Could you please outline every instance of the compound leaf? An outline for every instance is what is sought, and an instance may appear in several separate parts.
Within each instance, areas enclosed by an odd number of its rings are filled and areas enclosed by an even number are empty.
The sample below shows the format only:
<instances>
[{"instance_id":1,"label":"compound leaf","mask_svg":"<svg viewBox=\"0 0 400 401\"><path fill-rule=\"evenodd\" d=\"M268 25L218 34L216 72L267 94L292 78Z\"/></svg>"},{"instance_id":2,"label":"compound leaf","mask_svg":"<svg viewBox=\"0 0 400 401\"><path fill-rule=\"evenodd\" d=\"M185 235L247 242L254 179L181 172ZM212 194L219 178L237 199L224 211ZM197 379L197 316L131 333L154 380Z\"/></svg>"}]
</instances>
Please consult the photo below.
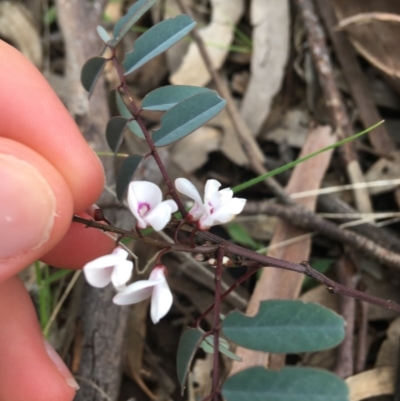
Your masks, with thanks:
<instances>
[{"instance_id":1,"label":"compound leaf","mask_svg":"<svg viewBox=\"0 0 400 401\"><path fill-rule=\"evenodd\" d=\"M311 303L307 304L300 301L290 300L271 300L261 302L257 315L250 317L236 311L228 314L223 322L223 333L230 340L246 348L275 353L292 353L318 351L336 346L343 340L345 323L342 317L330 310L319 305Z\"/></svg>"},{"instance_id":2,"label":"compound leaf","mask_svg":"<svg viewBox=\"0 0 400 401\"><path fill-rule=\"evenodd\" d=\"M119 92L115 90L116 98L116 102L118 110L121 115L122 116L128 119L133 119L132 115L125 104ZM145 139L145 137L142 130L140 126L136 120L132 120L128 123L128 127L131 132L138 137L142 139Z\"/></svg>"},{"instance_id":3,"label":"compound leaf","mask_svg":"<svg viewBox=\"0 0 400 401\"><path fill-rule=\"evenodd\" d=\"M168 19L161 22L151 28L139 37L134 43L134 50L126 55L123 65L125 69L125 75L127 75L135 70L150 60L166 50L177 42L191 30L196 24L194 20L188 15L182 14L174 18Z\"/></svg>"},{"instance_id":4,"label":"compound leaf","mask_svg":"<svg viewBox=\"0 0 400 401\"><path fill-rule=\"evenodd\" d=\"M129 30L140 18L157 0L137 0L128 10L127 14L118 21L113 30L113 35L114 37L110 45L115 48L120 41Z\"/></svg>"},{"instance_id":5,"label":"compound leaf","mask_svg":"<svg viewBox=\"0 0 400 401\"><path fill-rule=\"evenodd\" d=\"M216 92L212 91L198 94L188 98L174 106L161 117L161 128L153 133L153 141L156 146L166 146L186 136L200 127L219 113L225 105L226 101L218 96Z\"/></svg>"},{"instance_id":6,"label":"compound leaf","mask_svg":"<svg viewBox=\"0 0 400 401\"><path fill-rule=\"evenodd\" d=\"M146 110L159 111L167 111L177 104L186 99L199 93L210 92L210 89L206 88L193 86L183 85L168 85L154 90L145 96L142 102L142 109Z\"/></svg>"},{"instance_id":7,"label":"compound leaf","mask_svg":"<svg viewBox=\"0 0 400 401\"><path fill-rule=\"evenodd\" d=\"M108 61L102 57L93 57L88 60L84 65L81 71L81 82L86 91L88 91L90 96L100 75L104 68L105 64Z\"/></svg>"},{"instance_id":8,"label":"compound leaf","mask_svg":"<svg viewBox=\"0 0 400 401\"><path fill-rule=\"evenodd\" d=\"M106 139L109 146L114 153L117 152L122 142L123 137L123 133L126 127L128 122L128 118L117 116L119 117L114 117L108 121L106 129Z\"/></svg>"},{"instance_id":9,"label":"compound leaf","mask_svg":"<svg viewBox=\"0 0 400 401\"><path fill-rule=\"evenodd\" d=\"M345 382L335 375L329 372L317 369L309 368L286 367L279 371L266 370L262 367L253 367L238 373L228 378L222 386L222 390L223 398L227 401L294 401L349 401L349 391Z\"/></svg>"},{"instance_id":10,"label":"compound leaf","mask_svg":"<svg viewBox=\"0 0 400 401\"><path fill-rule=\"evenodd\" d=\"M197 329L192 328L185 331L182 335L179 342L176 360L177 366L177 374L178 380L181 386L181 391L183 395L187 375L189 371L192 360L203 338L203 332Z\"/></svg>"},{"instance_id":11,"label":"compound leaf","mask_svg":"<svg viewBox=\"0 0 400 401\"><path fill-rule=\"evenodd\" d=\"M133 155L126 158L122 164L119 171L116 184L116 190L118 201L122 202L125 193L128 187L129 183L130 183L135 172L143 158L142 156L138 155Z\"/></svg>"}]
</instances>

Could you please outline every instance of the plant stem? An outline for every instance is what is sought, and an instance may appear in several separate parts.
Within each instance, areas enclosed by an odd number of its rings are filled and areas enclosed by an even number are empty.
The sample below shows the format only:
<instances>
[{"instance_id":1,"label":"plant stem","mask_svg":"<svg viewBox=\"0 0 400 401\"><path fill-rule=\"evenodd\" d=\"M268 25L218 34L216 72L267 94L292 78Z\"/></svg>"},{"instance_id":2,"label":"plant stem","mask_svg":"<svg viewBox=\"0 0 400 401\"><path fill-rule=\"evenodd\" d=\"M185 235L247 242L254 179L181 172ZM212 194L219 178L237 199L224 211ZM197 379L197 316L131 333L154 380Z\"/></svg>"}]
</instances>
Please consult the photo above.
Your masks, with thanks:
<instances>
[{"instance_id":1,"label":"plant stem","mask_svg":"<svg viewBox=\"0 0 400 401\"><path fill-rule=\"evenodd\" d=\"M124 75L120 64L116 57L115 49L111 49L113 50L112 61L118 75L120 82L120 86L125 94L128 96L131 110L144 135L150 149L151 153L159 168L161 173L163 176L168 187L170 195L177 204L180 212L185 217L187 213L178 195L167 171L160 157L149 133L144 123L143 119L139 116L140 111L137 107L131 95Z\"/></svg>"},{"instance_id":2,"label":"plant stem","mask_svg":"<svg viewBox=\"0 0 400 401\"><path fill-rule=\"evenodd\" d=\"M139 238L139 235L132 232L104 224L74 216L73 221L84 224L88 226L115 233L163 248L172 248L170 250L193 253L214 253L219 247L218 245L224 244L225 252L242 257L246 260L250 260L258 263L257 269L267 266L279 268L304 274L327 286L328 290L332 293L344 295L388 309L393 310L400 313L400 304L390 300L385 300L352 288L347 287L335 282L321 273L313 269L307 262L295 263L259 254L253 251L228 242L217 236L209 232L204 232L198 231L196 235L202 238L212 242L217 245L205 246L200 246L193 248L187 245L175 244L146 237Z\"/></svg>"},{"instance_id":3,"label":"plant stem","mask_svg":"<svg viewBox=\"0 0 400 401\"><path fill-rule=\"evenodd\" d=\"M223 259L225 252L224 246L220 246L218 250L217 257L217 262L214 279L215 283L214 306L213 334L214 345L213 364L212 389L213 401L219 401L219 344L220 322L221 293L221 279L222 275Z\"/></svg>"}]
</instances>

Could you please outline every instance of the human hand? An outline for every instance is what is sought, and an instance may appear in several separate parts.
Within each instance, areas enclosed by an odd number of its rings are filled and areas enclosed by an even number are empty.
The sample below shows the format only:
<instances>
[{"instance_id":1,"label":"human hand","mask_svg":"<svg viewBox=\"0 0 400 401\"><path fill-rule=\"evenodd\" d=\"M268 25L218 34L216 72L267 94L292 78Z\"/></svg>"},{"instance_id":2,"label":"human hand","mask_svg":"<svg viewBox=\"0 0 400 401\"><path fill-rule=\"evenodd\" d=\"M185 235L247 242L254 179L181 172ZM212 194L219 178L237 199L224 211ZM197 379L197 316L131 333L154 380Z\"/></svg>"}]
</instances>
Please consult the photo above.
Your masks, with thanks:
<instances>
[{"instance_id":1,"label":"human hand","mask_svg":"<svg viewBox=\"0 0 400 401\"><path fill-rule=\"evenodd\" d=\"M40 259L58 267L79 269L87 262L110 252L114 246L113 241L98 230L71 223L73 213L83 213L98 199L104 184L104 175L101 163L85 141L73 120L47 82L31 63L16 50L0 40L0 323L0 401L71 401L75 395L75 383L71 374L56 353L44 342L32 303L24 286L16 274L36 260Z\"/></svg>"}]
</instances>

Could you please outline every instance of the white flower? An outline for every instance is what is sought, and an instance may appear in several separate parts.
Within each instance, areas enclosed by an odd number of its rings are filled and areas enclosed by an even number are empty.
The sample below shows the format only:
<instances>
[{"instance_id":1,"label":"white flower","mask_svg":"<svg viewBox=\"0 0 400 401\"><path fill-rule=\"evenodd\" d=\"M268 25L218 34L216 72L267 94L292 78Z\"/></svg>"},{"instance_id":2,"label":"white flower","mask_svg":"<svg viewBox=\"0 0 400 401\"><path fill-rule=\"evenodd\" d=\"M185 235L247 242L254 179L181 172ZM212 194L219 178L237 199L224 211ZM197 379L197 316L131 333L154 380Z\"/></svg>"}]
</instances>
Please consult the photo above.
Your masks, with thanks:
<instances>
[{"instance_id":1,"label":"white flower","mask_svg":"<svg viewBox=\"0 0 400 401\"><path fill-rule=\"evenodd\" d=\"M166 315L172 306L173 301L173 297L165 277L165 267L162 265L155 266L150 275L148 280L142 280L132 283L114 297L113 302L118 305L125 305L137 303L142 301L151 296L151 318L154 324L158 323L160 319Z\"/></svg>"},{"instance_id":2,"label":"white flower","mask_svg":"<svg viewBox=\"0 0 400 401\"><path fill-rule=\"evenodd\" d=\"M206 230L214 225L227 223L243 210L246 200L242 198L233 198L233 192L229 187L219 191L221 183L213 179L207 180L204 193L204 204L199 193L193 184L188 180L184 178L179 178L175 180L175 186L178 191L192 199L195 203L189 213L189 219L192 221L198 221L198 226L200 230Z\"/></svg>"},{"instance_id":3,"label":"white flower","mask_svg":"<svg viewBox=\"0 0 400 401\"><path fill-rule=\"evenodd\" d=\"M129 253L120 247L116 247L111 254L100 257L86 264L83 268L84 274L88 283L94 287L101 288L106 287L111 281L116 289L120 289L124 288L127 281L131 278L133 266L133 262L128 260L127 259Z\"/></svg>"},{"instance_id":4,"label":"white flower","mask_svg":"<svg viewBox=\"0 0 400 401\"><path fill-rule=\"evenodd\" d=\"M162 201L162 193L159 187L151 182L141 181L134 181L130 183L128 191L128 203L131 211L137 220L137 226L142 229L143 229L151 225L155 231L159 231L163 229L169 221L172 213L176 212L178 209L176 202L171 200Z\"/></svg>"}]
</instances>

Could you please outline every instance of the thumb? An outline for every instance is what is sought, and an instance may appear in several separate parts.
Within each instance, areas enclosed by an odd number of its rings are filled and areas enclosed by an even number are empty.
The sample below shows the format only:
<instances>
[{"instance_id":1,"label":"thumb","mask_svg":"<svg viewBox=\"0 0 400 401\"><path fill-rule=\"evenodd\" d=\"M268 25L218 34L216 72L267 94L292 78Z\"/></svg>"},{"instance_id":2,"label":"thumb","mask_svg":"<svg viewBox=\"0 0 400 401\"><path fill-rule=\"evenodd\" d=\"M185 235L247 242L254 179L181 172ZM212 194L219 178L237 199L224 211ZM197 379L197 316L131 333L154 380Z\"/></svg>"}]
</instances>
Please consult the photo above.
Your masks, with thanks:
<instances>
[{"instance_id":1,"label":"thumb","mask_svg":"<svg viewBox=\"0 0 400 401\"><path fill-rule=\"evenodd\" d=\"M69 227L73 210L71 193L61 174L44 158L26 146L6 138L0 138L0 182L2 187L0 197L0 282L21 270L52 248L62 237Z\"/></svg>"}]
</instances>

